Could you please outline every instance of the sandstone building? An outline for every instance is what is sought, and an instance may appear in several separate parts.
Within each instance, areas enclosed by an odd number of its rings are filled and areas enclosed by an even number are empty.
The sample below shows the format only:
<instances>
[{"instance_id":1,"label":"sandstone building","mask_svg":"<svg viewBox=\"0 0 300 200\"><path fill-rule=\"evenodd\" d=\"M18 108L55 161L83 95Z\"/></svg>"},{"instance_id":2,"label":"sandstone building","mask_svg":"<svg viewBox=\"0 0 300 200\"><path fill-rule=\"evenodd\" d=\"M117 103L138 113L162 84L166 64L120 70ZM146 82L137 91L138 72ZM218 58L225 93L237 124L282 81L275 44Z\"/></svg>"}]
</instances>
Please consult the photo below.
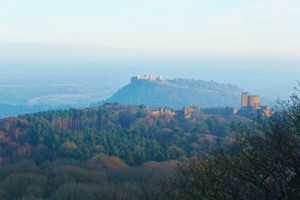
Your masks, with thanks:
<instances>
[{"instance_id":1,"label":"sandstone building","mask_svg":"<svg viewBox=\"0 0 300 200\"><path fill-rule=\"evenodd\" d=\"M150 75L138 75L131 78L131 82L133 82L138 80L142 80L157 81L163 81L163 77L161 76L157 76L149 74Z\"/></svg>"},{"instance_id":2,"label":"sandstone building","mask_svg":"<svg viewBox=\"0 0 300 200\"><path fill-rule=\"evenodd\" d=\"M196 106L188 107L184 107L183 110L184 117L187 119L192 117L193 116L198 116L200 113L200 106L198 105L194 105Z\"/></svg>"},{"instance_id":3,"label":"sandstone building","mask_svg":"<svg viewBox=\"0 0 300 200\"><path fill-rule=\"evenodd\" d=\"M241 108L248 108L246 107L251 108L259 109L261 108L260 101L260 96L254 95L250 95L247 93L242 93L241 98Z\"/></svg>"},{"instance_id":4,"label":"sandstone building","mask_svg":"<svg viewBox=\"0 0 300 200\"><path fill-rule=\"evenodd\" d=\"M153 109L151 112L152 116L159 117L157 116L161 116L163 115L172 117L176 115L176 112L173 111L169 109L165 108L161 108L157 109Z\"/></svg>"},{"instance_id":5,"label":"sandstone building","mask_svg":"<svg viewBox=\"0 0 300 200\"><path fill-rule=\"evenodd\" d=\"M239 114L246 115L252 115L254 116L260 113L267 117L271 116L272 115L272 111L270 106L261 106L260 101L260 96L256 95L250 95L247 93L242 93L241 96L241 110L240 108Z\"/></svg>"}]
</instances>

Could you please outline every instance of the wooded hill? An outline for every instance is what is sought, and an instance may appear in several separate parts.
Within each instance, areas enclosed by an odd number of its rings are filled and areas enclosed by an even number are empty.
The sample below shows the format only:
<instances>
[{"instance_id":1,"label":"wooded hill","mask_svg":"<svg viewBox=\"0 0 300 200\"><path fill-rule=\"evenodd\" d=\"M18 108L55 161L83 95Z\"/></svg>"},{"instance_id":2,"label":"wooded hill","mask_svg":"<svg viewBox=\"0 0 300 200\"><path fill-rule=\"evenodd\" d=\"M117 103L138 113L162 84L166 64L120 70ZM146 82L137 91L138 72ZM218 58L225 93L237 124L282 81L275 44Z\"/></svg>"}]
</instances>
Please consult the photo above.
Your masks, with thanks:
<instances>
[{"instance_id":1,"label":"wooded hill","mask_svg":"<svg viewBox=\"0 0 300 200\"><path fill-rule=\"evenodd\" d=\"M194 156L202 152L207 152L208 144L214 144L226 137L229 136L230 128L237 123L247 121L246 119L238 116L201 115L189 119L185 119L180 115L171 116L167 115L156 116L152 116L150 108L144 106L122 105L115 103L93 108L79 109L59 110L43 112L32 114L21 115L17 118L0 119L0 163L6 163L23 159L44 160L53 160L59 158L70 158L80 160L85 160L90 159L100 154L117 157L131 165L144 163L146 161L162 161Z\"/></svg>"},{"instance_id":2,"label":"wooded hill","mask_svg":"<svg viewBox=\"0 0 300 200\"><path fill-rule=\"evenodd\" d=\"M164 106L175 109L182 109L183 106L198 104L203 108L208 107L224 107L228 106L235 107L240 107L240 94L242 89L230 84L223 84L209 81L182 79L177 79L173 80L154 81L148 80L139 80L133 81L119 90L111 97L102 103L108 102L112 103L117 102L124 104L145 105L154 107L159 106Z\"/></svg>"}]
</instances>

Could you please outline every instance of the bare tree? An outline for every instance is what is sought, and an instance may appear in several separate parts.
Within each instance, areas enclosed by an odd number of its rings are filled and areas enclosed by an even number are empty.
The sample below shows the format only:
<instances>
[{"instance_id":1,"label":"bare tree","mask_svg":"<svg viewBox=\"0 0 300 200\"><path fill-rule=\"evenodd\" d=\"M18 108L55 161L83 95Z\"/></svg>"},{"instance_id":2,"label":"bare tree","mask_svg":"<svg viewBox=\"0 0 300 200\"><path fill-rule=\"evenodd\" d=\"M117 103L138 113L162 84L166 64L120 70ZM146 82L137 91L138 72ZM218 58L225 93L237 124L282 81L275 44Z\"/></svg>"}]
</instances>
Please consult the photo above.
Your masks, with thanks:
<instances>
[{"instance_id":1,"label":"bare tree","mask_svg":"<svg viewBox=\"0 0 300 200\"><path fill-rule=\"evenodd\" d=\"M282 101L277 105L278 110L271 118L261 118L249 126L236 129L237 134L234 139L210 153L209 155L199 157L182 163L178 168L176 177L168 182L164 188L165 192L165 198L180 199L206 199L204 200L217 199L223 200L232 199L300 199L300 99L296 92L291 96L289 101ZM294 91L299 93L299 89Z\"/></svg>"}]
</instances>

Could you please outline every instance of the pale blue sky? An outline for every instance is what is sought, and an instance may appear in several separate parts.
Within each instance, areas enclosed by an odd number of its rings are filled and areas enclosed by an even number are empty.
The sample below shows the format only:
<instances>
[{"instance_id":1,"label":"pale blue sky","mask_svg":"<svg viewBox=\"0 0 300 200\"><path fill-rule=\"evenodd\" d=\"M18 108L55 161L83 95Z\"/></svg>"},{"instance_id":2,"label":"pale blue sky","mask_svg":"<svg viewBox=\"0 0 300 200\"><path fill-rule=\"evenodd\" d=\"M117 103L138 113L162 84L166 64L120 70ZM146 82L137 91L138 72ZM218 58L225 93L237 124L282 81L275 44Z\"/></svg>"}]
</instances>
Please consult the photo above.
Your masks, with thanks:
<instances>
[{"instance_id":1,"label":"pale blue sky","mask_svg":"<svg viewBox=\"0 0 300 200\"><path fill-rule=\"evenodd\" d=\"M5 63L14 60L45 60L55 59L59 61L75 59L93 61L110 58L133 59L159 59L163 58L174 59L221 58L268 58L296 59L300 58L300 0L117 0L0 0L0 62Z\"/></svg>"}]
</instances>

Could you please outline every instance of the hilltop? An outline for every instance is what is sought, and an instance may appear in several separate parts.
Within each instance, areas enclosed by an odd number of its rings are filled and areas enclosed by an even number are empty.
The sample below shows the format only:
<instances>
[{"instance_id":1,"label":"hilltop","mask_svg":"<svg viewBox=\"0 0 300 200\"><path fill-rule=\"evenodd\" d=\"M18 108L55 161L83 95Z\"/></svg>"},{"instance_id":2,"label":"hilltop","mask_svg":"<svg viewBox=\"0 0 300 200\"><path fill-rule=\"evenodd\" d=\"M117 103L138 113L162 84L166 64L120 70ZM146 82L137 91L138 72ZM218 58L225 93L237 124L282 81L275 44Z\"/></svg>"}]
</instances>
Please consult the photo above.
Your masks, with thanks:
<instances>
[{"instance_id":1,"label":"hilltop","mask_svg":"<svg viewBox=\"0 0 300 200\"><path fill-rule=\"evenodd\" d=\"M164 106L176 109L182 109L183 106L199 104L202 108L209 107L222 107L229 106L238 107L240 104L240 94L243 90L236 86L229 84L224 84L211 81L184 79L164 80L161 76L157 77L152 75L141 76L133 77L130 83L117 91L113 96L101 103L112 102L118 102L124 104L128 104L152 106Z\"/></svg>"}]
</instances>

